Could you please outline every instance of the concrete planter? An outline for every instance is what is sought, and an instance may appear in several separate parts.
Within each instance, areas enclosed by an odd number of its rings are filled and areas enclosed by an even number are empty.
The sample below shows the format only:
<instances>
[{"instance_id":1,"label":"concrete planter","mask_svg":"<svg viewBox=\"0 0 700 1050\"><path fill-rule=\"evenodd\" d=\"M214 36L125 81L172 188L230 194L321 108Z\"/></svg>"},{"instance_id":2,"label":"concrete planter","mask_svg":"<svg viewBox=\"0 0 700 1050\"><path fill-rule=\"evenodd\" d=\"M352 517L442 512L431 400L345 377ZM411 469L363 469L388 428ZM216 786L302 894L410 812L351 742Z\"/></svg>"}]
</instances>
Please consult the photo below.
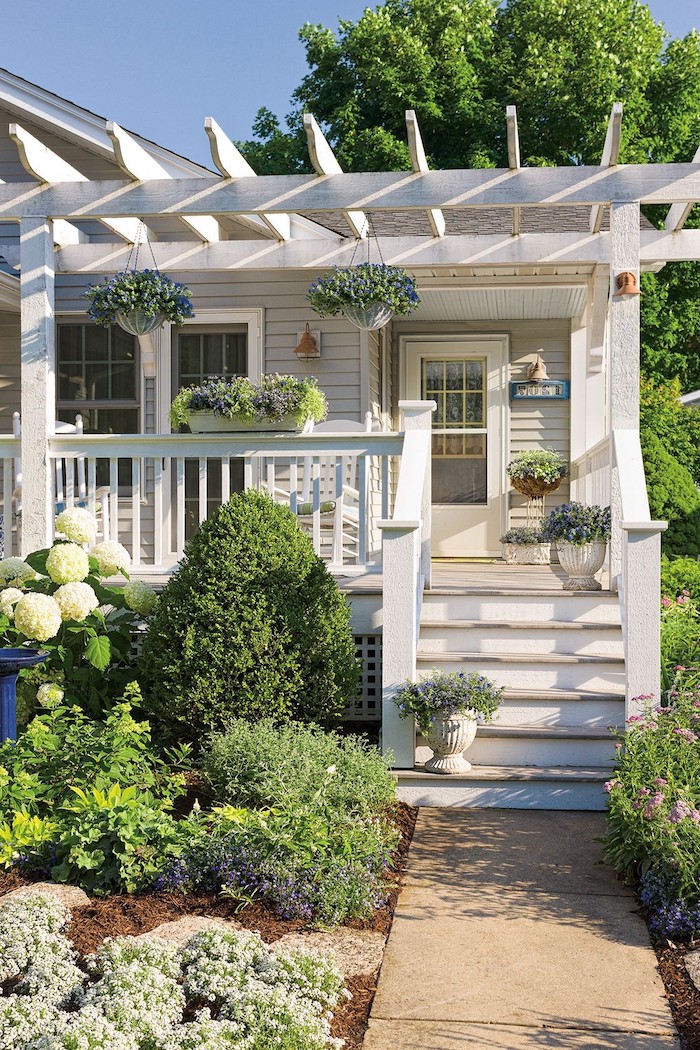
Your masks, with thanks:
<instances>
[{"instance_id":1,"label":"concrete planter","mask_svg":"<svg viewBox=\"0 0 700 1050\"><path fill-rule=\"evenodd\" d=\"M471 764L463 757L463 753L474 740L477 728L476 713L467 714L437 715L430 728L424 734L426 742L435 754L425 764L425 771L440 774L459 774L471 770Z\"/></svg>"},{"instance_id":2,"label":"concrete planter","mask_svg":"<svg viewBox=\"0 0 700 1050\"><path fill-rule=\"evenodd\" d=\"M550 561L550 553L551 547L550 543L526 544L503 543L503 559L508 564L533 565L548 565Z\"/></svg>"},{"instance_id":3,"label":"concrete planter","mask_svg":"<svg viewBox=\"0 0 700 1050\"><path fill-rule=\"evenodd\" d=\"M603 565L607 545L605 541L596 541L581 545L577 545L559 539L556 544L560 563L567 574L568 578L564 585L564 589L573 590L598 590L602 589L601 583L595 579L595 574Z\"/></svg>"}]
</instances>

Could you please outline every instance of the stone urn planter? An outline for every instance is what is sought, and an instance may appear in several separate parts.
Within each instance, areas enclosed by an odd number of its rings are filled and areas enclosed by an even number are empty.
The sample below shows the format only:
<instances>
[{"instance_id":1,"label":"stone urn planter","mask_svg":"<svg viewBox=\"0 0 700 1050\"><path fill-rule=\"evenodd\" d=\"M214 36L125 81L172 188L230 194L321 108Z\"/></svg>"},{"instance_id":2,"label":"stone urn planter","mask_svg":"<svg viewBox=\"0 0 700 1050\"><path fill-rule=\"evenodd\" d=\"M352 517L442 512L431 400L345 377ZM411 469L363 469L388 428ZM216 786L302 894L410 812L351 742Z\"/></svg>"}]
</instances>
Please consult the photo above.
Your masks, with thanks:
<instances>
[{"instance_id":1,"label":"stone urn planter","mask_svg":"<svg viewBox=\"0 0 700 1050\"><path fill-rule=\"evenodd\" d=\"M595 579L595 573L599 571L605 559L607 543L602 540L594 541L578 545L558 539L556 546L560 562L568 578L564 584L564 589L571 590L598 590L603 589L601 583Z\"/></svg>"},{"instance_id":2,"label":"stone urn planter","mask_svg":"<svg viewBox=\"0 0 700 1050\"><path fill-rule=\"evenodd\" d=\"M470 763L464 758L463 753L473 742L477 729L477 719L476 712L460 714L436 715L431 726L424 731L425 741L435 754L425 764L425 771L440 774L457 774L467 772L472 768Z\"/></svg>"}]
</instances>

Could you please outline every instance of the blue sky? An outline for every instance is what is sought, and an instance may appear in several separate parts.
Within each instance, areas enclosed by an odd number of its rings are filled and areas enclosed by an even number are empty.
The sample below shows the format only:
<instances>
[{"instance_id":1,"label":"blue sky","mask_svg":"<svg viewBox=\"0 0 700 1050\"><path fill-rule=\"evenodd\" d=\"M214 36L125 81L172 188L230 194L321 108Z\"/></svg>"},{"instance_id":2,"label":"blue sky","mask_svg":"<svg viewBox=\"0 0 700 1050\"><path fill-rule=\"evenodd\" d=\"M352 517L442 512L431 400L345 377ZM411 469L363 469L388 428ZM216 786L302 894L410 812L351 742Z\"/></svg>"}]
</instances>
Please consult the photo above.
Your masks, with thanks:
<instances>
[{"instance_id":1,"label":"blue sky","mask_svg":"<svg viewBox=\"0 0 700 1050\"><path fill-rule=\"evenodd\" d=\"M307 70L297 32L304 22L321 23L336 30L339 18L356 20L369 3L364 0L247 0L28 0L4 4L0 45L0 66L206 165L212 165L202 121L212 115L233 139L248 137L256 110L264 105L282 116L288 111L290 94ZM664 23L672 36L683 36L694 26L700 27L699 0L650 0L653 16Z\"/></svg>"}]
</instances>

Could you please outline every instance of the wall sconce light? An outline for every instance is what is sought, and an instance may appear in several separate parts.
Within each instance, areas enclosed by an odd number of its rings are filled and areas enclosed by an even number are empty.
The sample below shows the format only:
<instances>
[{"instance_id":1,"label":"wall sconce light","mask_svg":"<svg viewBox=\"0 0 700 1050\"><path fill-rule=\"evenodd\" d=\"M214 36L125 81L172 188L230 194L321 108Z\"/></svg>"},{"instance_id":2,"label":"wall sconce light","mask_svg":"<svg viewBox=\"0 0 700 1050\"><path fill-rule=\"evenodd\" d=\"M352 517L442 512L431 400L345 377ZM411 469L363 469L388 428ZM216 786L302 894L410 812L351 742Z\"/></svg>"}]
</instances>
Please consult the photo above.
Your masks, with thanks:
<instances>
[{"instance_id":1,"label":"wall sconce light","mask_svg":"<svg viewBox=\"0 0 700 1050\"><path fill-rule=\"evenodd\" d=\"M629 271L623 271L616 276L617 290L614 294L615 296L634 295L640 295L641 292L638 286L636 275Z\"/></svg>"},{"instance_id":2,"label":"wall sconce light","mask_svg":"<svg viewBox=\"0 0 700 1050\"><path fill-rule=\"evenodd\" d=\"M321 354L320 345L320 331L310 331L310 325L306 323L304 331L298 334L298 344L295 348L295 354L299 360L307 360L320 358Z\"/></svg>"},{"instance_id":3,"label":"wall sconce light","mask_svg":"<svg viewBox=\"0 0 700 1050\"><path fill-rule=\"evenodd\" d=\"M531 381L545 381L549 379L543 359L538 352L535 358L534 362L528 366L527 373L527 379Z\"/></svg>"}]
</instances>

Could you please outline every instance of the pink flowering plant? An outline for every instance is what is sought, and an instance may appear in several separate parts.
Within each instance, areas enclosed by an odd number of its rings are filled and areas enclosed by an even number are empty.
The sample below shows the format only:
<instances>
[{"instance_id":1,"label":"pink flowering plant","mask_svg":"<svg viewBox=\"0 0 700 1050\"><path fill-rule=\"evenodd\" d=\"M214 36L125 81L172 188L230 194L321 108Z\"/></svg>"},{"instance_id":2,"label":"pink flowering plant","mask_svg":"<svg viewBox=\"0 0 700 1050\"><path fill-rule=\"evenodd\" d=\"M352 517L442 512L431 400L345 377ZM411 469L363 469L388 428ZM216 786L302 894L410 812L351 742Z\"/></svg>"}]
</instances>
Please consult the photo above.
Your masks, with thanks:
<instances>
[{"instance_id":1,"label":"pink flowering plant","mask_svg":"<svg viewBox=\"0 0 700 1050\"><path fill-rule=\"evenodd\" d=\"M643 713L630 716L625 734L618 734L620 744L614 776L605 786L610 797L604 848L606 856L617 872L639 887L641 899L648 911L651 928L667 937L689 937L700 932L700 692L685 689L682 672L662 705L654 705L652 698L646 698Z\"/></svg>"},{"instance_id":2,"label":"pink flowering plant","mask_svg":"<svg viewBox=\"0 0 700 1050\"><path fill-rule=\"evenodd\" d=\"M674 597L666 595L662 598L660 646L661 654L661 682L662 690L667 691L673 689L679 666L685 670L700 663L700 609L688 590L684 589Z\"/></svg>"}]
</instances>

